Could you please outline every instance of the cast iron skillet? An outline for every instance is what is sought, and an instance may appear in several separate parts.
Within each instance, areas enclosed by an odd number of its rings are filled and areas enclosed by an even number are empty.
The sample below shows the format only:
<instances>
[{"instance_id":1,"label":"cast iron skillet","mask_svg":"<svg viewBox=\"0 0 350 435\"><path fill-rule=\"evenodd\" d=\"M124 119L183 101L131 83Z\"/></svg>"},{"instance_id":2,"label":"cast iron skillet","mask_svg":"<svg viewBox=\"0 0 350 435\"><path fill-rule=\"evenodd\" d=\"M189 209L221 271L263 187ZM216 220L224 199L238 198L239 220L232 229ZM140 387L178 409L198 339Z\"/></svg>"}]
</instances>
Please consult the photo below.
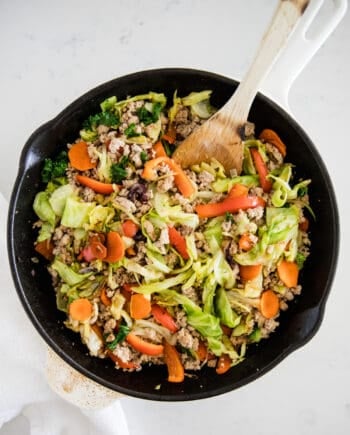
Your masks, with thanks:
<instances>
[{"instance_id":1,"label":"cast iron skillet","mask_svg":"<svg viewBox=\"0 0 350 435\"><path fill-rule=\"evenodd\" d=\"M215 74L191 69L160 69L135 73L108 82L92 90L76 100L57 116L34 132L25 145L20 160L18 175L13 189L8 216L8 246L10 266L17 292L30 319L47 344L69 364L86 376L111 389L128 395L151 400L175 401L200 399L225 393L253 381L271 369L288 355L311 339L321 325L326 301L335 272L338 252L339 228L336 200L330 179L325 166L314 145L302 129L286 112L261 94L257 96L250 113L250 120L255 122L257 134L264 128L276 129L288 146L288 160L296 164L297 170L296 178L313 178L310 189L311 205L316 215L316 221L311 223L312 253L301 273L302 293L290 306L289 310L280 316L280 327L269 339L250 347L245 361L222 376L216 375L215 370L206 368L181 384L167 383L166 367L145 367L140 373L125 373L115 369L112 362L88 356L86 349L81 343L79 335L65 328L63 324L64 316L56 309L54 293L44 260L34 264L31 259L35 254L33 247L35 236L32 226L36 219L32 209L35 193L43 187L40 183L40 173L44 158L55 154L66 147L66 143L75 139L84 119L99 110L99 102L114 94L120 99L152 90L166 93L170 102L175 89L181 97L192 91L213 89L212 103L217 107L223 105L237 86L237 82Z\"/></svg>"}]
</instances>

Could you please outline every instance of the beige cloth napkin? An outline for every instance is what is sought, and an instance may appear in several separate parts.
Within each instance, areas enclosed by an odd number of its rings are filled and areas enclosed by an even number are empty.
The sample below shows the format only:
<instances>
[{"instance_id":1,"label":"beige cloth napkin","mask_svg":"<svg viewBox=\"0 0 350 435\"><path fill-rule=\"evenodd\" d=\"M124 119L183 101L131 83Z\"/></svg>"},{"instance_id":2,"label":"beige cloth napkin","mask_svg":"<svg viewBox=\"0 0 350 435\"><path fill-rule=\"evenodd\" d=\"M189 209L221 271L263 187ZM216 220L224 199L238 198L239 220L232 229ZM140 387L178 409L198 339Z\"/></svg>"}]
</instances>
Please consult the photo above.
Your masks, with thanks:
<instances>
[{"instance_id":1,"label":"beige cloth napkin","mask_svg":"<svg viewBox=\"0 0 350 435\"><path fill-rule=\"evenodd\" d=\"M7 422L19 415L24 415L29 423L31 435L74 435L78 433L112 435L128 435L129 433L119 394L103 387L88 379L69 366L59 357L47 347L27 317L15 290L8 264L6 237L7 214L8 204L0 193L0 253L2 260L0 264L0 290L1 294L0 313L0 341L1 345L0 360L0 428Z\"/></svg>"}]
</instances>

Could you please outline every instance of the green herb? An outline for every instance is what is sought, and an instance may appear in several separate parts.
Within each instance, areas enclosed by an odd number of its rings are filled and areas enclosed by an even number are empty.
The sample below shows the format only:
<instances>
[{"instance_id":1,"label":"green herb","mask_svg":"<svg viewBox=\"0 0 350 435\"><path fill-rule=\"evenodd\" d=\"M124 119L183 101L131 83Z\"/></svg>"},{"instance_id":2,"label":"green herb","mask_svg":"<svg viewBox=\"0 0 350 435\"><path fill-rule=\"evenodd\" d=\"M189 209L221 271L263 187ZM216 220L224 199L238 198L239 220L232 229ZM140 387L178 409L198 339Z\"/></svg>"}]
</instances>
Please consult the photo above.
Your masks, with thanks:
<instances>
[{"instance_id":1,"label":"green herb","mask_svg":"<svg viewBox=\"0 0 350 435\"><path fill-rule=\"evenodd\" d=\"M295 260L300 271L303 267L304 263L306 259L306 256L300 252L298 252L296 256L296 258Z\"/></svg>"},{"instance_id":2,"label":"green herb","mask_svg":"<svg viewBox=\"0 0 350 435\"><path fill-rule=\"evenodd\" d=\"M133 137L140 136L140 134L136 132L136 127L135 123L131 123L125 130L124 132L127 137L128 138Z\"/></svg>"},{"instance_id":3,"label":"green herb","mask_svg":"<svg viewBox=\"0 0 350 435\"><path fill-rule=\"evenodd\" d=\"M139 118L140 122L144 123L146 126L157 121L158 121L162 108L162 104L158 102L152 105L152 110L150 111L144 106L142 106L139 110L138 108L137 114Z\"/></svg>"},{"instance_id":4,"label":"green herb","mask_svg":"<svg viewBox=\"0 0 350 435\"><path fill-rule=\"evenodd\" d=\"M66 151L61 151L55 159L46 158L44 162L44 166L41 172L41 177L43 182L46 183L56 178L64 176L66 169L68 165L68 157Z\"/></svg>"},{"instance_id":5,"label":"green herb","mask_svg":"<svg viewBox=\"0 0 350 435\"><path fill-rule=\"evenodd\" d=\"M83 122L83 128L86 130L91 130L89 131L96 129L99 125L103 125L116 128L119 124L120 123L119 118L116 114L110 111L104 111L88 117L88 119Z\"/></svg>"},{"instance_id":6,"label":"green herb","mask_svg":"<svg viewBox=\"0 0 350 435\"><path fill-rule=\"evenodd\" d=\"M143 151L140 154L141 161L144 163L149 160L147 152Z\"/></svg>"},{"instance_id":7,"label":"green herb","mask_svg":"<svg viewBox=\"0 0 350 435\"><path fill-rule=\"evenodd\" d=\"M234 222L234 217L232 213L228 212L226 212L225 216L225 220L227 221Z\"/></svg>"},{"instance_id":8,"label":"green herb","mask_svg":"<svg viewBox=\"0 0 350 435\"><path fill-rule=\"evenodd\" d=\"M113 351L116 347L118 343L122 342L126 337L130 331L130 328L126 325L122 324L118 327L118 331L113 341L111 342L106 343L106 346L108 349Z\"/></svg>"},{"instance_id":9,"label":"green herb","mask_svg":"<svg viewBox=\"0 0 350 435\"><path fill-rule=\"evenodd\" d=\"M307 186L303 186L299 188L298 192L298 196L301 197L302 197L308 194L308 188Z\"/></svg>"},{"instance_id":10,"label":"green herb","mask_svg":"<svg viewBox=\"0 0 350 435\"><path fill-rule=\"evenodd\" d=\"M124 156L123 156L121 160L117 163L112 163L110 171L111 175L112 183L119 183L127 177L127 172L125 168L129 162L129 161L128 157Z\"/></svg>"}]
</instances>

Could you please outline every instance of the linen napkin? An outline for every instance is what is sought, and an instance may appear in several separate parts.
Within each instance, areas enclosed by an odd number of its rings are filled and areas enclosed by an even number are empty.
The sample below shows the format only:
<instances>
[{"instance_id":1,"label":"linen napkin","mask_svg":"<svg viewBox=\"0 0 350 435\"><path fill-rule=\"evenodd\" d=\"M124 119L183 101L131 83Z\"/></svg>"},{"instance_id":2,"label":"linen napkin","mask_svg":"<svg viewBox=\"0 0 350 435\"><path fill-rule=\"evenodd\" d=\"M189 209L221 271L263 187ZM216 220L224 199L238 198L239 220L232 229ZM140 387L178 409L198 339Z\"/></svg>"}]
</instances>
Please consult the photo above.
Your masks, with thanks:
<instances>
[{"instance_id":1,"label":"linen napkin","mask_svg":"<svg viewBox=\"0 0 350 435\"><path fill-rule=\"evenodd\" d=\"M0 193L0 264L0 290L1 294L0 313L0 341L1 345L0 360L0 430L3 424L22 414L28 421L31 435L75 435L79 433L113 435L128 435L129 433L119 394L105 388L86 378L66 364L63 360L50 350L38 334L27 317L18 297L12 281L7 258L6 230L8 205L2 194Z\"/></svg>"}]
</instances>

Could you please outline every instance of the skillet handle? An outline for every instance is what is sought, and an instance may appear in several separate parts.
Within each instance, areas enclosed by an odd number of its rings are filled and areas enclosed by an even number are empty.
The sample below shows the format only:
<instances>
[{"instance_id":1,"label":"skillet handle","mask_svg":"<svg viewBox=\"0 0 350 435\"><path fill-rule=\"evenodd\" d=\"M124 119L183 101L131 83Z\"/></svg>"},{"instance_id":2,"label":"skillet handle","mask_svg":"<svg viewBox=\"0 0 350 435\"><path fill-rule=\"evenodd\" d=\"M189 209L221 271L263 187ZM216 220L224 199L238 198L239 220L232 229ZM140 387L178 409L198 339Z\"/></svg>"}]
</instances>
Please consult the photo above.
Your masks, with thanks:
<instances>
[{"instance_id":1,"label":"skillet handle","mask_svg":"<svg viewBox=\"0 0 350 435\"><path fill-rule=\"evenodd\" d=\"M290 89L294 81L315 54L337 26L346 13L347 7L347 0L311 0L299 24L290 38L288 45L288 49L284 51L262 84L262 92L274 100L288 111L290 112L288 97ZM325 2L333 3L333 9L328 13L315 36L307 38L306 34L311 24L316 25L319 20L318 13Z\"/></svg>"}]
</instances>

